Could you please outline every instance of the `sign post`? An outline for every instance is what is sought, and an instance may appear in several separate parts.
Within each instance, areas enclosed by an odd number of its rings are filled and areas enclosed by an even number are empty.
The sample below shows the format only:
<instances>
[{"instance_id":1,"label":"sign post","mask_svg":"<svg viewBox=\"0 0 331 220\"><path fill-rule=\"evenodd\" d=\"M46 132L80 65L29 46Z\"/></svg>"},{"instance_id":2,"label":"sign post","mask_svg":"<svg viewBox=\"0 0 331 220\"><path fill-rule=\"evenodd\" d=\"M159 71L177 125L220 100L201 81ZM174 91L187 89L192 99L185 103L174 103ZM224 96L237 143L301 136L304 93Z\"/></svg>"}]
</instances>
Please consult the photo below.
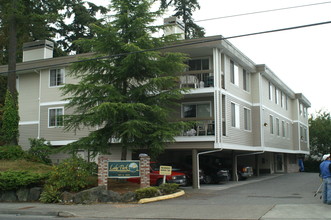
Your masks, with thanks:
<instances>
[{"instance_id":1,"label":"sign post","mask_svg":"<svg viewBox=\"0 0 331 220\"><path fill-rule=\"evenodd\" d=\"M172 166L160 166L160 175L163 175L163 184L166 183L166 175L171 175L172 173Z\"/></svg>"}]
</instances>

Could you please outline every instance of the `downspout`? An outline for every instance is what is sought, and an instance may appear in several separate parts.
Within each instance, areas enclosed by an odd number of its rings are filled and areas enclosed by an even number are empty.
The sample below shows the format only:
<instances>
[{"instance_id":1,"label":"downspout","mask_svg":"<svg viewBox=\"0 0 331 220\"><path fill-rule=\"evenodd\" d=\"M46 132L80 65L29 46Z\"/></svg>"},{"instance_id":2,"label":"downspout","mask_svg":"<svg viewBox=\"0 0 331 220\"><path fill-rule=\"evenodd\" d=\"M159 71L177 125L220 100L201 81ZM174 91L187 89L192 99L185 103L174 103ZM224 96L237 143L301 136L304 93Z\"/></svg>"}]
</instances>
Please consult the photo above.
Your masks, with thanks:
<instances>
[{"instance_id":1,"label":"downspout","mask_svg":"<svg viewBox=\"0 0 331 220\"><path fill-rule=\"evenodd\" d=\"M264 150L260 152L249 153L236 155L235 156L236 164L237 162L238 157L243 156L255 155L262 154L266 151ZM238 176L237 172L234 172L236 176L236 181L238 182L239 179ZM237 165L238 167L238 164ZM236 168L237 170L237 167Z\"/></svg>"},{"instance_id":2,"label":"downspout","mask_svg":"<svg viewBox=\"0 0 331 220\"><path fill-rule=\"evenodd\" d=\"M41 70L39 70L39 90L38 105L38 127L37 138L40 139L40 135L41 121L40 114L41 116L41 108L40 104L41 100ZM37 70L36 71L38 74Z\"/></svg>"},{"instance_id":3,"label":"downspout","mask_svg":"<svg viewBox=\"0 0 331 220\"><path fill-rule=\"evenodd\" d=\"M223 150L223 148L220 148L220 149L209 151L208 151L197 153L197 169L198 185L198 189L200 189L200 182L199 169L200 171L199 166L199 156L203 154L206 154L215 152L219 152Z\"/></svg>"}]
</instances>

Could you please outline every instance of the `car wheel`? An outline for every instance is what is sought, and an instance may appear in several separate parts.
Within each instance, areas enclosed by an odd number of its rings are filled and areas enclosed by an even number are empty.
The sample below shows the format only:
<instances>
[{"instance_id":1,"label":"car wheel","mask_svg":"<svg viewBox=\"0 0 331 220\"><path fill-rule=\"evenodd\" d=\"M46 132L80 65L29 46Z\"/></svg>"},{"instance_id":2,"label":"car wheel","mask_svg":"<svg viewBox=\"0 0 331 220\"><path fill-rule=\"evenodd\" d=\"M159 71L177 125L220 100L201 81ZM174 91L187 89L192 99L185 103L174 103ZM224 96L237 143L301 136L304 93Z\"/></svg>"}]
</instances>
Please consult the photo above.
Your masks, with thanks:
<instances>
[{"instance_id":1,"label":"car wheel","mask_svg":"<svg viewBox=\"0 0 331 220\"><path fill-rule=\"evenodd\" d=\"M206 175L205 178L205 183L207 184L211 184L212 182L212 177L208 175Z\"/></svg>"},{"instance_id":2,"label":"car wheel","mask_svg":"<svg viewBox=\"0 0 331 220\"><path fill-rule=\"evenodd\" d=\"M163 179L158 179L156 185L159 186L162 184L163 184Z\"/></svg>"}]
</instances>

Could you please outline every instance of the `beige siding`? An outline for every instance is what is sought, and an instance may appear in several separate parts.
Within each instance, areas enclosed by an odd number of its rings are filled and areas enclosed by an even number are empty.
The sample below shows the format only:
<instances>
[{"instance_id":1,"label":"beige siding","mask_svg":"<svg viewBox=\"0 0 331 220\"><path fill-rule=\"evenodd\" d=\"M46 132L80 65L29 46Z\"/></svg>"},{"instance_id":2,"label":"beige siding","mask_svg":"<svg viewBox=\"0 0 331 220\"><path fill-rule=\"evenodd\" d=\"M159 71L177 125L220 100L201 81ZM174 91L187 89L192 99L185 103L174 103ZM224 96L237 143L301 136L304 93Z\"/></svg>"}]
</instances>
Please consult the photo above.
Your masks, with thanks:
<instances>
[{"instance_id":1,"label":"beige siding","mask_svg":"<svg viewBox=\"0 0 331 220\"><path fill-rule=\"evenodd\" d=\"M227 135L223 137L224 144L225 143L238 144L240 145L253 146L253 132L244 130L244 107L246 107L252 111L252 106L248 106L247 104L228 96L227 99L226 108L227 122L226 120L227 126ZM235 128L231 126L231 102L232 102L239 105L240 119L240 128Z\"/></svg>"},{"instance_id":2,"label":"beige siding","mask_svg":"<svg viewBox=\"0 0 331 220\"><path fill-rule=\"evenodd\" d=\"M30 147L30 146L29 138L37 138L38 136L38 124L35 124L31 125L20 125L19 128L19 144L24 150L28 150Z\"/></svg>"},{"instance_id":3,"label":"beige siding","mask_svg":"<svg viewBox=\"0 0 331 220\"><path fill-rule=\"evenodd\" d=\"M22 122L33 121L37 121L39 120L38 116L39 108L39 74L35 72L32 73L19 75L19 108L20 121Z\"/></svg>"},{"instance_id":4,"label":"beige siding","mask_svg":"<svg viewBox=\"0 0 331 220\"><path fill-rule=\"evenodd\" d=\"M55 105L51 105L53 106L42 106L41 109L41 120L40 125L41 129L40 133L40 137L47 139L45 140L54 141L73 140L77 140L80 138L88 135L91 129L84 128L80 130L74 131L66 131L61 127L49 127L48 124L48 112L49 108L59 108L64 106ZM70 112L67 112L67 109L64 109L64 114L70 114Z\"/></svg>"}]
</instances>

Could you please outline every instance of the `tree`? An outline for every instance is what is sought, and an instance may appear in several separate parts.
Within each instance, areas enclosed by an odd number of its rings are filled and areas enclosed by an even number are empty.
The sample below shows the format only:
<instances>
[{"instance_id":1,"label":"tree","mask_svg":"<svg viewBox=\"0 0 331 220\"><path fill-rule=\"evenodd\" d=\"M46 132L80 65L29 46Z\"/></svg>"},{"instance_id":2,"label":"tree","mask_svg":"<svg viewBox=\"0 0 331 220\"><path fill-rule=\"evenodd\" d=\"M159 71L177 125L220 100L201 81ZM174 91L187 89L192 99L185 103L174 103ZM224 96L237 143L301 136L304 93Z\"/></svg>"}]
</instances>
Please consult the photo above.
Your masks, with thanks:
<instances>
[{"instance_id":1,"label":"tree","mask_svg":"<svg viewBox=\"0 0 331 220\"><path fill-rule=\"evenodd\" d=\"M163 53L154 49L174 41L174 36L168 36L160 38L155 38L151 35L158 30L150 25L159 12L150 12L151 0L113 0L111 6L114 11L113 21L103 26L93 25L94 38L81 40L79 44L94 48L97 57L109 56L103 59L92 59L73 64L71 76L80 79L78 84L68 84L63 87L63 94L68 96L69 104L65 107L73 109L74 113L66 116L65 128L69 130L79 129L83 126L97 128L86 137L81 138L76 142L67 146L65 150L87 149L95 152L108 152L113 143L119 143L122 149L122 160L126 159L127 149L132 148L147 148L154 156L161 152L167 142L174 141L174 136L178 135L186 123L170 121L172 109L181 97L183 90L178 88L178 74L186 67L183 63L186 58L182 53Z\"/></svg>"},{"instance_id":2,"label":"tree","mask_svg":"<svg viewBox=\"0 0 331 220\"><path fill-rule=\"evenodd\" d=\"M98 12L104 15L108 12L107 8L102 6L98 6L90 2L84 2L80 0L77 2L73 2L64 13L64 16L73 20L67 24L64 20L60 20L58 26L59 26L58 30L63 39L58 40L57 42L66 53L70 53L74 52L77 54L91 51L91 48L82 48L78 46L80 45L75 44L75 41L81 38L85 38L90 39L93 37L93 33L90 32L89 26L93 23L100 25L103 21L103 19L97 19L96 15Z\"/></svg>"},{"instance_id":3,"label":"tree","mask_svg":"<svg viewBox=\"0 0 331 220\"><path fill-rule=\"evenodd\" d=\"M321 110L317 112L316 116L311 115L309 119L309 128L310 140L311 154L316 155L320 155L327 154L331 152L331 117L329 112L323 111Z\"/></svg>"},{"instance_id":4,"label":"tree","mask_svg":"<svg viewBox=\"0 0 331 220\"><path fill-rule=\"evenodd\" d=\"M204 29L195 23L192 16L194 11L201 8L197 0L161 0L161 8L164 9L170 7L168 6L173 6L176 8L174 9L175 13L176 14L172 15L183 20L185 27L184 31L185 35L185 39L197 38L204 37L205 34Z\"/></svg>"},{"instance_id":5,"label":"tree","mask_svg":"<svg viewBox=\"0 0 331 220\"><path fill-rule=\"evenodd\" d=\"M17 145L18 143L18 139L19 133L18 128L19 118L18 113L17 98L13 97L12 93L8 90L7 90L6 94L5 103L3 111L3 118L1 130L0 135L1 133L1 142L2 142L6 145Z\"/></svg>"}]
</instances>

